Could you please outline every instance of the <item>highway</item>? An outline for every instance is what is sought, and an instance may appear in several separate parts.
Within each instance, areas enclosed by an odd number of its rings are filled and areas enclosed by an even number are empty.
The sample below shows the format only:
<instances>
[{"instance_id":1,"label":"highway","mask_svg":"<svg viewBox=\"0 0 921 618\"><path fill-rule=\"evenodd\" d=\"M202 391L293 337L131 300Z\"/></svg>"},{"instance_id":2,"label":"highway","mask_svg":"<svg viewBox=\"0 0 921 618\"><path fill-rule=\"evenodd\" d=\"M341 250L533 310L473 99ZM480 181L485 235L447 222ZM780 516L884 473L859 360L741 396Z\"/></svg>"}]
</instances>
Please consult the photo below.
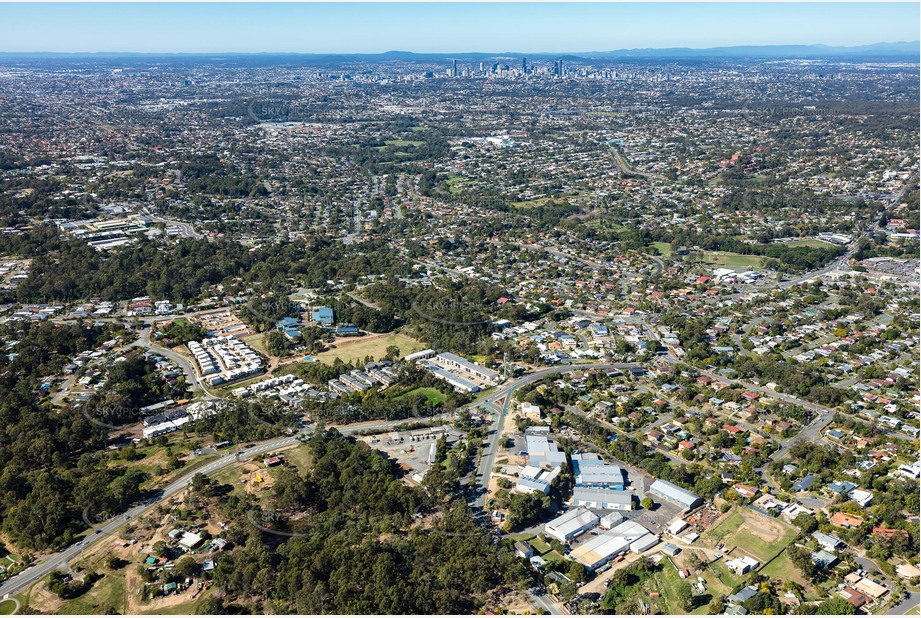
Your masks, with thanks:
<instances>
[{"instance_id":1,"label":"highway","mask_svg":"<svg viewBox=\"0 0 921 618\"><path fill-rule=\"evenodd\" d=\"M184 490L196 474L210 475L255 456L292 446L300 442L297 436L269 440L247 449L242 449L235 454L223 454L220 458L190 472L156 492L154 496L146 501L95 526L86 537L70 546L49 556L37 565L33 565L17 575L0 584L0 598L13 594L33 584L49 574L53 569L66 570L67 564L88 550L103 542L129 521L138 518L146 511ZM407 421L404 419L384 422L366 422L335 428L345 435L370 429L388 429ZM97 514L84 512L84 517L90 525ZM304 431L309 431L311 427L306 427ZM442 416L433 418L446 418Z\"/></svg>"}]
</instances>

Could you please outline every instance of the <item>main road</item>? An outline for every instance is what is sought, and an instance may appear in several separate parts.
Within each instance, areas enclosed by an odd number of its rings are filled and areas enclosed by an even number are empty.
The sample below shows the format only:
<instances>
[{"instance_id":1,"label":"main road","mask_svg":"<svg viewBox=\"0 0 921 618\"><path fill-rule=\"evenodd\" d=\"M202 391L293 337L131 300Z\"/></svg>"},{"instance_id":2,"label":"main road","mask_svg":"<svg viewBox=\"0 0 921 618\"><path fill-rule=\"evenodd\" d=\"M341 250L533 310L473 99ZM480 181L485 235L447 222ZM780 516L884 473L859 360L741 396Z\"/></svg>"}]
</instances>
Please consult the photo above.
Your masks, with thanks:
<instances>
[{"instance_id":1,"label":"main road","mask_svg":"<svg viewBox=\"0 0 921 618\"><path fill-rule=\"evenodd\" d=\"M862 232L858 232L845 253L840 256L824 267L807 272L783 282L766 281L751 287L756 288L787 288L818 277L829 272L846 267L848 262L857 250L861 241L868 238L875 232L879 232L878 219L869 221L866 229ZM916 177L911 177L903 186L890 200L883 210L887 212L900 203L911 188L915 185Z\"/></svg>"},{"instance_id":2,"label":"main road","mask_svg":"<svg viewBox=\"0 0 921 618\"><path fill-rule=\"evenodd\" d=\"M573 371L582 370L628 369L640 366L635 364L573 364L553 367L540 370L500 387L484 401L482 405L492 407L495 415L494 421L490 428L489 439L483 451L475 479L477 491L469 505L475 510L484 510L489 480L496 457L506 417L512 403L512 395L520 388L549 376Z\"/></svg>"},{"instance_id":3,"label":"main road","mask_svg":"<svg viewBox=\"0 0 921 618\"><path fill-rule=\"evenodd\" d=\"M194 476L198 474L210 475L255 456L285 448L296 444L300 441L298 436L290 436L260 443L252 447L240 450L233 454L223 454L220 458L190 472L155 492L153 496L146 501L100 523L96 527L91 524L100 514L84 511L84 518L91 527L88 536L68 547L49 556L40 563L30 567L0 584L0 598L3 598L37 582L55 569L66 570L69 563L91 548L99 544L129 521L135 519L151 508L184 490L189 484ZM335 428L346 435L359 431L375 429L385 430L406 422L406 419L376 423L368 422ZM433 418L445 418L444 414ZM303 431L308 431L311 427L306 427Z\"/></svg>"}]
</instances>

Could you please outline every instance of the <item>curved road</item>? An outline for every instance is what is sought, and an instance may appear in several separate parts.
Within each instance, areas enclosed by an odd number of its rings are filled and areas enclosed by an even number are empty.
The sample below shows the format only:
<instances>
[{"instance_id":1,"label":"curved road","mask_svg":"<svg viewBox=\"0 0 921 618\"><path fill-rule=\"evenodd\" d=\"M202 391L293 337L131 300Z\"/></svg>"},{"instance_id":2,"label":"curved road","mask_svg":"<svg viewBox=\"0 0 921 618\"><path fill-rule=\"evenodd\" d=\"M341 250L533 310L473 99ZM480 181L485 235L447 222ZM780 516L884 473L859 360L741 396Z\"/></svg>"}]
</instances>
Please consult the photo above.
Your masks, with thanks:
<instances>
[{"instance_id":1,"label":"curved road","mask_svg":"<svg viewBox=\"0 0 921 618\"><path fill-rule=\"evenodd\" d=\"M882 615L907 615L911 612L914 616L919 614L919 603L921 603L921 595L916 590L915 592L911 592L897 604L892 607L883 613Z\"/></svg>"},{"instance_id":2,"label":"curved road","mask_svg":"<svg viewBox=\"0 0 921 618\"><path fill-rule=\"evenodd\" d=\"M130 345L145 348L170 360L179 366L186 375L190 390L200 389L206 394L205 399L213 400L218 398L210 392L205 385L202 377L199 377L194 367L189 359L167 348L162 347L150 341L151 326L144 326L138 339Z\"/></svg>"},{"instance_id":3,"label":"curved road","mask_svg":"<svg viewBox=\"0 0 921 618\"><path fill-rule=\"evenodd\" d=\"M296 436L269 440L247 449L242 449L234 454L225 454L220 458L186 474L155 493L154 497L139 505L131 508L99 525L80 541L48 557L40 563L32 566L15 576L0 584L0 598L18 591L38 581L55 569L66 570L68 563L78 557L88 549L97 545L113 534L128 521L135 519L157 504L166 500L185 489L196 474L212 474L252 457L297 444L300 439ZM347 435L359 431L371 429L386 429L406 422L405 419L374 424L364 423L336 428L341 433ZM311 427L306 427L303 431L308 431Z\"/></svg>"},{"instance_id":4,"label":"curved road","mask_svg":"<svg viewBox=\"0 0 921 618\"><path fill-rule=\"evenodd\" d=\"M477 485L480 490L470 505L475 511L484 509L488 483L497 453L499 441L501 437L506 415L511 406L513 393L525 385L538 381L547 376L579 370L600 369L628 369L639 366L635 364L574 364L553 367L541 370L512 382L501 387L480 405L491 408L495 415L495 419L490 429L490 437L488 445L483 450L475 479Z\"/></svg>"}]
</instances>

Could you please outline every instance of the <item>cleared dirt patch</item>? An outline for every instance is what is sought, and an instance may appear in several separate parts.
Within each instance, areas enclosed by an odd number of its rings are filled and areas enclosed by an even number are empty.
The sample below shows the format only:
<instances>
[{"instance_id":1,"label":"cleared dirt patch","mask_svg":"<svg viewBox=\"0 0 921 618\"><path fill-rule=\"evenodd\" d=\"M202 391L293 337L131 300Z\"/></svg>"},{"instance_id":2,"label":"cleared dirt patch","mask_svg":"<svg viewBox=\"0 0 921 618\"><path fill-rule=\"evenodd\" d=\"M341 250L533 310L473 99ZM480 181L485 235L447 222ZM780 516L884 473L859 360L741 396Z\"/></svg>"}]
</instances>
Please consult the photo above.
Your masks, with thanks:
<instances>
[{"instance_id":1,"label":"cleared dirt patch","mask_svg":"<svg viewBox=\"0 0 921 618\"><path fill-rule=\"evenodd\" d=\"M737 546L742 552L752 555L763 563L775 556L793 541L798 533L797 529L778 520L743 507L736 507L728 513L726 517L706 534L706 538L715 543L723 542L727 550Z\"/></svg>"}]
</instances>

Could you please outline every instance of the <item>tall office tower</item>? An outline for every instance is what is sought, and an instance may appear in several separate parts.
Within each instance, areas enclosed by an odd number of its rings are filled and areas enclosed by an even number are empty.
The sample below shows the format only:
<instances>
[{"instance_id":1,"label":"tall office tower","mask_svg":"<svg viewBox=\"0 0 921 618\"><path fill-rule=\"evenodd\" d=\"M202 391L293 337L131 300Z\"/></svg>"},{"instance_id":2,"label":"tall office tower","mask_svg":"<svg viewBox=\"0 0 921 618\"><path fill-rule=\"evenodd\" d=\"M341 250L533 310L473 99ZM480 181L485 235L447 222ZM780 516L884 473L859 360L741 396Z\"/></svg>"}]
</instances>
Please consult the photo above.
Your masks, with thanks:
<instances>
[{"instance_id":1,"label":"tall office tower","mask_svg":"<svg viewBox=\"0 0 921 618\"><path fill-rule=\"evenodd\" d=\"M527 75L528 72L527 67L527 58L523 56L522 61L522 70L523 74Z\"/></svg>"},{"instance_id":2,"label":"tall office tower","mask_svg":"<svg viewBox=\"0 0 921 618\"><path fill-rule=\"evenodd\" d=\"M481 62L479 64L479 73L484 73L484 64L485 63Z\"/></svg>"},{"instance_id":3,"label":"tall office tower","mask_svg":"<svg viewBox=\"0 0 921 618\"><path fill-rule=\"evenodd\" d=\"M458 77L458 71L457 60L454 60L453 63L453 75L454 77Z\"/></svg>"}]
</instances>

